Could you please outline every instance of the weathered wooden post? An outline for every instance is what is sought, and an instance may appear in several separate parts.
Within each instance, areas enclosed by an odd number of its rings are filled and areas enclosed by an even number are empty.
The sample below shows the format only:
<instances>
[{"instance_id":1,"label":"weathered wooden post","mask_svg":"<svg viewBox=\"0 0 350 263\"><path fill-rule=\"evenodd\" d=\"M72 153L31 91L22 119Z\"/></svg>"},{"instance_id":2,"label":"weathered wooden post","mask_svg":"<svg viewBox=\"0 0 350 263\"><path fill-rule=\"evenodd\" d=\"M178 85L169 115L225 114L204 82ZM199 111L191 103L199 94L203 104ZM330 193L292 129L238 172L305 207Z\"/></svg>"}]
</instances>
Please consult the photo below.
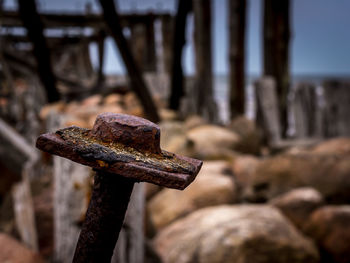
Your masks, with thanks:
<instances>
[{"instance_id":1,"label":"weathered wooden post","mask_svg":"<svg viewBox=\"0 0 350 263\"><path fill-rule=\"evenodd\" d=\"M59 130L55 133L41 135L37 141L37 147L41 150L67 158L79 163L93 167L96 171L92 196L77 246L73 262L109 262L121 229L132 190L135 182L145 181L172 188L183 189L193 181L201 168L202 162L198 160L180 156L160 150L160 131L158 126L142 118L121 114L104 113L98 116L92 130L82 129L75 126Z\"/></svg>"},{"instance_id":2,"label":"weathered wooden post","mask_svg":"<svg viewBox=\"0 0 350 263\"><path fill-rule=\"evenodd\" d=\"M281 137L280 116L276 91L276 84L273 78L269 77L264 78L260 79L255 83L255 88L257 103L257 121L258 125L263 129L266 141L271 146L276 146L281 141Z\"/></svg>"},{"instance_id":3,"label":"weathered wooden post","mask_svg":"<svg viewBox=\"0 0 350 263\"><path fill-rule=\"evenodd\" d=\"M279 106L281 114L280 116L283 134L285 134L287 127L287 96L290 83L289 60L289 55L290 27L290 0L265 0L264 2L263 50L263 66L264 76L271 76L275 79L278 97Z\"/></svg>"},{"instance_id":4,"label":"weathered wooden post","mask_svg":"<svg viewBox=\"0 0 350 263\"><path fill-rule=\"evenodd\" d=\"M169 75L170 76L171 75L172 67L173 53L173 49L174 27L175 22L173 17L168 15L166 16L162 16L161 19L161 24L162 46L162 50L163 48L162 57L162 63L164 67L163 71ZM189 2L191 1L186 1Z\"/></svg>"},{"instance_id":5,"label":"weathered wooden post","mask_svg":"<svg viewBox=\"0 0 350 263\"><path fill-rule=\"evenodd\" d=\"M50 52L47 46L46 41L43 34L43 25L41 21L40 17L37 11L36 6L35 0L18 0L19 6L19 11L23 26L27 29L27 33L29 38L33 44L33 53L36 59L38 72L41 81L46 90L47 94L48 101L51 102L57 101L59 98L59 94L56 88L56 79L53 72L50 56Z\"/></svg>"},{"instance_id":6,"label":"weathered wooden post","mask_svg":"<svg viewBox=\"0 0 350 263\"><path fill-rule=\"evenodd\" d=\"M195 30L194 34L195 44L195 63L196 67L195 84L195 103L197 113L212 122L216 122L218 117L217 114L217 106L214 98L213 83L212 60L212 37L211 0L193 0L194 20Z\"/></svg>"},{"instance_id":7,"label":"weathered wooden post","mask_svg":"<svg viewBox=\"0 0 350 263\"><path fill-rule=\"evenodd\" d=\"M171 67L169 71L171 74L170 97L169 98L169 108L175 110L179 109L181 97L185 94L183 73L182 64L182 51L185 44L185 39L186 25L187 17L192 8L192 1L183 0L179 0L177 13L175 19L175 24L174 33L172 37L172 50L172 55L170 60L171 62ZM165 32L167 24L164 24L163 35L163 39L171 38L169 32ZM170 43L166 44L170 46Z\"/></svg>"},{"instance_id":8,"label":"weathered wooden post","mask_svg":"<svg viewBox=\"0 0 350 263\"><path fill-rule=\"evenodd\" d=\"M146 115L151 121L158 122L160 119L157 110L150 93L148 89L136 62L129 48L128 43L124 36L120 23L118 14L116 10L115 5L113 0L98 0L102 8L105 21L108 27L115 42L119 49L129 75L131 86L135 92L139 99L144 109Z\"/></svg>"},{"instance_id":9,"label":"weathered wooden post","mask_svg":"<svg viewBox=\"0 0 350 263\"><path fill-rule=\"evenodd\" d=\"M245 91L245 36L246 14L246 0L229 0L229 57L230 69L229 73L230 107L231 118L244 114L245 94L244 89Z\"/></svg>"},{"instance_id":10,"label":"weathered wooden post","mask_svg":"<svg viewBox=\"0 0 350 263\"><path fill-rule=\"evenodd\" d=\"M291 94L292 98L290 102L290 108L293 118L294 126L293 137L300 138L320 137L322 124L321 118L320 114L321 114L320 110L318 103L318 98L316 88L313 84L309 83L301 83L294 87Z\"/></svg>"},{"instance_id":11,"label":"weathered wooden post","mask_svg":"<svg viewBox=\"0 0 350 263\"><path fill-rule=\"evenodd\" d=\"M350 125L349 121L350 103L350 82L329 80L323 83L324 96L325 104L323 110L323 120L325 124L325 129L324 133L326 137L345 136L350 136Z\"/></svg>"}]
</instances>

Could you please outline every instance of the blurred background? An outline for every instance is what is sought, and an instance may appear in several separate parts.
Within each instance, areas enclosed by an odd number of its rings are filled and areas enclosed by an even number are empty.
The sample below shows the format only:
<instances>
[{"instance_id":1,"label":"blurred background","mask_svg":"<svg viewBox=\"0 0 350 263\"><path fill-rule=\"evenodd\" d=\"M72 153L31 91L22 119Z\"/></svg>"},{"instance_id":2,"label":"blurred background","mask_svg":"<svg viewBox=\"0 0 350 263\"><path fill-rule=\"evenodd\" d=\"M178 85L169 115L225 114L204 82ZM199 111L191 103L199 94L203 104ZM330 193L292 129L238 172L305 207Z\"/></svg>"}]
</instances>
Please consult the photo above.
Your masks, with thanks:
<instances>
[{"instance_id":1,"label":"blurred background","mask_svg":"<svg viewBox=\"0 0 350 263\"><path fill-rule=\"evenodd\" d=\"M349 16L350 2L346 0L137 0L0 0L0 262L71 262L92 191L93 173L91 169L68 160L41 152L35 148L36 139L40 134L73 125L91 129L98 114L107 112L131 114L149 119L161 127L161 149L205 161L202 169L194 182L183 192L144 183L135 185L127 215L111 262L123 263L172 262L239 262L244 263L291 262L350 262L350 124L350 51Z\"/></svg>"}]
</instances>

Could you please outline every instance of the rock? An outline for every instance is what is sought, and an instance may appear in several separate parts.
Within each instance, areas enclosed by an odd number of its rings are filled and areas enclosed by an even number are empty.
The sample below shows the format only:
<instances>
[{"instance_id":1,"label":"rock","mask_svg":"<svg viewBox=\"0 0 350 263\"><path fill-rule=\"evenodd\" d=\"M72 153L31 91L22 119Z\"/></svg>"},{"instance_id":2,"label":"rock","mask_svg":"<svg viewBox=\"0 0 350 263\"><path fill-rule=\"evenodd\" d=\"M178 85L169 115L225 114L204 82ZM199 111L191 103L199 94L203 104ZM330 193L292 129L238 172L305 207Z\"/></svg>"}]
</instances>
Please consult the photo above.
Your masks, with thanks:
<instances>
[{"instance_id":1,"label":"rock","mask_svg":"<svg viewBox=\"0 0 350 263\"><path fill-rule=\"evenodd\" d=\"M88 97L81 101L81 105L84 106L95 106L99 105L102 101L102 96L98 94Z\"/></svg>"},{"instance_id":2,"label":"rock","mask_svg":"<svg viewBox=\"0 0 350 263\"><path fill-rule=\"evenodd\" d=\"M39 263L44 262L42 258L37 254L24 246L16 240L6 234L0 233L0 262L23 263Z\"/></svg>"},{"instance_id":3,"label":"rock","mask_svg":"<svg viewBox=\"0 0 350 263\"><path fill-rule=\"evenodd\" d=\"M160 142L161 148L170 152L173 152L180 155L190 156L190 157L194 155L194 144L187 136L182 122L176 121L164 121L159 124L161 132Z\"/></svg>"},{"instance_id":4,"label":"rock","mask_svg":"<svg viewBox=\"0 0 350 263\"><path fill-rule=\"evenodd\" d=\"M201 171L193 183L183 191L181 191L170 189L164 189L153 197L149 202L147 206L151 222L156 229L161 229L175 220L203 207L232 203L237 199L236 194L236 187L232 178L221 173L222 171L219 170L215 172L205 172L206 168L204 168L204 171Z\"/></svg>"},{"instance_id":5,"label":"rock","mask_svg":"<svg viewBox=\"0 0 350 263\"><path fill-rule=\"evenodd\" d=\"M61 112L60 113L64 111L66 106L64 102L63 101L59 101L59 102L54 103L43 106L41 110L40 111L39 116L41 120L45 120L47 118L51 111L57 112Z\"/></svg>"},{"instance_id":6,"label":"rock","mask_svg":"<svg viewBox=\"0 0 350 263\"><path fill-rule=\"evenodd\" d=\"M161 120L166 121L174 121L178 119L178 115L176 111L164 108L160 108L162 109L159 109L159 112Z\"/></svg>"},{"instance_id":7,"label":"rock","mask_svg":"<svg viewBox=\"0 0 350 263\"><path fill-rule=\"evenodd\" d=\"M232 176L233 173L231 167L230 163L226 161L220 160L216 160L218 161L208 161L204 162L202 167L200 171L200 174L205 175L203 174L210 175L215 175L220 174Z\"/></svg>"},{"instance_id":8,"label":"rock","mask_svg":"<svg viewBox=\"0 0 350 263\"><path fill-rule=\"evenodd\" d=\"M229 128L239 135L240 139L237 145L236 146L236 150L243 153L255 154L259 154L260 153L261 141L261 136L255 124L252 120L250 120L243 116L242 116L235 118L229 126Z\"/></svg>"},{"instance_id":9,"label":"rock","mask_svg":"<svg viewBox=\"0 0 350 263\"><path fill-rule=\"evenodd\" d=\"M142 116L143 114L143 109L138 99L134 93L132 92L128 92L124 97L124 102L126 110L127 113L133 115L138 116Z\"/></svg>"},{"instance_id":10,"label":"rock","mask_svg":"<svg viewBox=\"0 0 350 263\"><path fill-rule=\"evenodd\" d=\"M202 147L209 146L213 146L234 149L240 137L235 133L223 127L207 124L191 129L188 133L189 138L193 140L195 144Z\"/></svg>"},{"instance_id":11,"label":"rock","mask_svg":"<svg viewBox=\"0 0 350 263\"><path fill-rule=\"evenodd\" d=\"M320 154L310 151L309 152L294 154L283 154L273 157L261 160L248 176L249 182L243 176L237 175L237 180L239 184L243 186L243 195L245 199L252 201L258 200L263 202L295 188L307 186L313 187L321 193L327 202L336 203L342 203L350 201L350 154L337 155L321 153Z\"/></svg>"},{"instance_id":12,"label":"rock","mask_svg":"<svg viewBox=\"0 0 350 263\"><path fill-rule=\"evenodd\" d=\"M234 174L239 180L241 182L244 184L249 184L253 182L252 176L256 171L256 169L261 160L254 156L248 155L240 155L232 161L232 167Z\"/></svg>"},{"instance_id":13,"label":"rock","mask_svg":"<svg viewBox=\"0 0 350 263\"><path fill-rule=\"evenodd\" d=\"M350 154L350 138L340 137L341 138L337 138L331 139L321 143L313 148L312 151L313 153L322 154L335 154L337 155Z\"/></svg>"},{"instance_id":14,"label":"rock","mask_svg":"<svg viewBox=\"0 0 350 263\"><path fill-rule=\"evenodd\" d=\"M316 190L307 186L302 188L297 188L270 200L270 204L280 209L283 214L292 221L297 228L302 230L305 223L312 212L316 209L323 205L323 198L321 194Z\"/></svg>"},{"instance_id":15,"label":"rock","mask_svg":"<svg viewBox=\"0 0 350 263\"><path fill-rule=\"evenodd\" d=\"M197 115L191 115L185 120L184 125L185 129L188 130L207 124L207 121L205 120L201 117Z\"/></svg>"},{"instance_id":16,"label":"rock","mask_svg":"<svg viewBox=\"0 0 350 263\"><path fill-rule=\"evenodd\" d=\"M228 129L219 126L206 124L189 130L187 134L189 139L194 142L195 153L195 157L199 159L209 160L220 159L227 159L234 158L235 155L234 150L236 146L240 139L238 135Z\"/></svg>"},{"instance_id":17,"label":"rock","mask_svg":"<svg viewBox=\"0 0 350 263\"><path fill-rule=\"evenodd\" d=\"M119 94L111 94L107 96L104 99L104 105L117 105L122 104L123 100L123 96Z\"/></svg>"},{"instance_id":18,"label":"rock","mask_svg":"<svg viewBox=\"0 0 350 263\"><path fill-rule=\"evenodd\" d=\"M308 239L301 235L289 221L284 218L278 210L270 206L262 205L224 205L215 207L205 208L197 211L184 218L177 221L167 227L156 236L154 243L156 249L165 263L170 263L174 262L179 263L195 262L206 263L224 263L228 262L251 263L277 263L281 262L286 263L299 263L303 262L308 263L318 262L319 258L317 250L312 242Z\"/></svg>"},{"instance_id":19,"label":"rock","mask_svg":"<svg viewBox=\"0 0 350 263\"><path fill-rule=\"evenodd\" d=\"M325 206L320 208L313 212L305 229L305 232L314 239L321 249L321 254L322 262L334 262L343 263L350 262L350 205L344 205L340 206Z\"/></svg>"}]
</instances>

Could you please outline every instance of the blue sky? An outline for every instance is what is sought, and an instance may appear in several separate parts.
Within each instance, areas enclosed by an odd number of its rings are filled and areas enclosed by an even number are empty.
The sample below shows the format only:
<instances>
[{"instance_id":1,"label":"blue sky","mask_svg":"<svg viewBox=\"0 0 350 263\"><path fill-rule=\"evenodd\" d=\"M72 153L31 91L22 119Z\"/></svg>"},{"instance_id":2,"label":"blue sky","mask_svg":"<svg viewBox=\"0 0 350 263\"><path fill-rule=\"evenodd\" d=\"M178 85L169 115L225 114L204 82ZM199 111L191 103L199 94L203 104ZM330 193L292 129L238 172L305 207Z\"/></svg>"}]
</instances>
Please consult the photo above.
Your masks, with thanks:
<instances>
[{"instance_id":1,"label":"blue sky","mask_svg":"<svg viewBox=\"0 0 350 263\"><path fill-rule=\"evenodd\" d=\"M350 75L350 1L346 0L291 0L292 6L292 26L291 57L291 73L302 74ZM248 6L246 64L248 74L261 74L261 28L262 0L250 0ZM212 0L213 4L213 50L214 72L221 74L227 73L228 66L227 57L227 46L228 42L227 33L227 0ZM117 0L120 11L145 10L159 10L174 12L176 8L176 0ZM76 11L84 9L85 3L90 2L95 4L95 0L39 0L40 10L61 11ZM123 65L118 58L111 39L107 43L107 51L105 71L109 73L119 73L124 71ZM194 72L192 47L189 45L185 47L184 62L185 72L190 73ZM5 0L6 7L15 7L14 0ZM192 29L191 25L187 31L188 39L192 37ZM92 49L93 58L95 53L94 47Z\"/></svg>"}]
</instances>

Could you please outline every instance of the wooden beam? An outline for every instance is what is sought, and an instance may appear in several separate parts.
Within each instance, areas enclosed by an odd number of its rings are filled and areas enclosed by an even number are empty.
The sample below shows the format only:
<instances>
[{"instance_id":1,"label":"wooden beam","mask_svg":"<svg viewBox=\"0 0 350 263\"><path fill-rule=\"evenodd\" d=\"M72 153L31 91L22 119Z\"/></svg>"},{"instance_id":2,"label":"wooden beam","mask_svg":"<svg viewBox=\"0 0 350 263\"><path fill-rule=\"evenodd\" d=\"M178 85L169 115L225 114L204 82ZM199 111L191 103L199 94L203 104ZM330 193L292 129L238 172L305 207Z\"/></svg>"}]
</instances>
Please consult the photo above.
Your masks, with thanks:
<instances>
[{"instance_id":1,"label":"wooden beam","mask_svg":"<svg viewBox=\"0 0 350 263\"><path fill-rule=\"evenodd\" d=\"M100 29L105 27L104 18L99 14L94 14L68 13L64 14L60 13L40 13L40 18L44 24L45 28L53 28L76 27L87 27ZM155 14L151 13L137 14L131 13L127 14L120 15L120 22L122 27L127 26L131 24L141 23L145 23L151 17L155 19L172 16L167 13ZM2 26L6 28L7 27L23 27L18 13L13 11L4 11L1 18Z\"/></svg>"},{"instance_id":2,"label":"wooden beam","mask_svg":"<svg viewBox=\"0 0 350 263\"><path fill-rule=\"evenodd\" d=\"M98 0L101 6L103 11L104 18L114 40L119 49L129 75L130 83L132 88L135 92L139 99L144 109L144 112L147 118L154 122L158 122L160 119L157 110L150 93L133 57L128 45L128 43L122 31L122 28L119 21L119 17L116 10L113 0Z\"/></svg>"},{"instance_id":3,"label":"wooden beam","mask_svg":"<svg viewBox=\"0 0 350 263\"><path fill-rule=\"evenodd\" d=\"M4 51L3 52L3 57L11 63L14 63L22 67L23 67L32 72L35 73L37 72L37 68L36 65L29 60L27 60L7 50L6 50ZM88 88L77 82L60 75L57 75L56 77L58 81L59 81L68 86L78 88L76 89L79 89L74 91L78 92L88 91Z\"/></svg>"},{"instance_id":4,"label":"wooden beam","mask_svg":"<svg viewBox=\"0 0 350 263\"><path fill-rule=\"evenodd\" d=\"M96 35L87 36L77 35L64 35L60 36L45 36L45 38L47 42L49 48L62 48L62 46L67 45L76 44L80 43L83 39L88 42L95 42L99 40L99 37ZM0 37L8 42L17 43L26 43L30 42L30 40L27 35L19 35L13 34L9 33L11 34L0 34Z\"/></svg>"},{"instance_id":5,"label":"wooden beam","mask_svg":"<svg viewBox=\"0 0 350 263\"><path fill-rule=\"evenodd\" d=\"M47 46L46 41L43 34L43 25L41 21L40 17L37 11L36 6L35 0L18 0L19 6L19 12L23 25L27 30L28 37L33 44L33 53L36 60L39 77L44 86L47 93L48 102L53 102L59 100L60 96L56 88L56 80L52 68L50 56L50 52Z\"/></svg>"}]
</instances>

